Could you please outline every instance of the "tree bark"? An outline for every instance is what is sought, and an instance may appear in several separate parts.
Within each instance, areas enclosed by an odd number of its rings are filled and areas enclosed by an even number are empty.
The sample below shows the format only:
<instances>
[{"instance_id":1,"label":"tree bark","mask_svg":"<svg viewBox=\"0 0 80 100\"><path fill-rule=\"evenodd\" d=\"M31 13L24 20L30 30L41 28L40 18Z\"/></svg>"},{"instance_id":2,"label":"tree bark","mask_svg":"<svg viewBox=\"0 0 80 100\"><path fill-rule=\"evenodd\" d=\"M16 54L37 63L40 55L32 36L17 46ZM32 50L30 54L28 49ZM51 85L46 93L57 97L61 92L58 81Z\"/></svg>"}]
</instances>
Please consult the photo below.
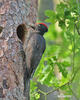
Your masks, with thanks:
<instances>
[{"instance_id":1,"label":"tree bark","mask_svg":"<svg viewBox=\"0 0 80 100\"><path fill-rule=\"evenodd\" d=\"M29 100L29 95L26 96L26 98L23 94L24 86L24 78L23 80L24 74L24 66L25 62L24 61L22 44L18 38L16 32L17 27L21 24L24 23L26 25L30 23L34 23L33 24L36 22L37 12L38 0L0 0L0 32L0 100ZM27 30L30 31L30 30L31 29ZM29 87L28 88L29 90Z\"/></svg>"}]
</instances>

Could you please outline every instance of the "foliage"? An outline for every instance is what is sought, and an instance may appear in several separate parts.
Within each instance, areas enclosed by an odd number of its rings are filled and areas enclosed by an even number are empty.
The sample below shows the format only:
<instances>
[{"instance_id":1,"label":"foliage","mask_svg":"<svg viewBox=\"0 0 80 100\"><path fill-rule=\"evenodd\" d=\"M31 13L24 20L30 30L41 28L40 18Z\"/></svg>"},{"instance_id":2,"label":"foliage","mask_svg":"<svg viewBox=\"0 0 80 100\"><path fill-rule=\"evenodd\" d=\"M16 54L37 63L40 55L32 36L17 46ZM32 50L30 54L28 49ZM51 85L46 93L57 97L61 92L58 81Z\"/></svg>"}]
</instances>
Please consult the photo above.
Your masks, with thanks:
<instances>
[{"instance_id":1,"label":"foliage","mask_svg":"<svg viewBox=\"0 0 80 100\"><path fill-rule=\"evenodd\" d=\"M35 95L34 96L31 100L38 100L40 96L37 91L38 90L37 86L37 82L40 82L42 84L53 87L54 88L55 86L55 89L59 87L63 90L67 91L66 92L65 94L69 95L72 94L72 93L68 86L64 86L65 83L68 83L71 79L72 83L71 88L75 87L74 86L74 84L73 84L74 82L77 88L74 88L76 92L76 96L77 95L79 99L80 97L80 89L79 85L80 81L79 75L80 75L76 70L80 67L79 65L80 65L79 57L80 53L80 38L79 34L80 24L80 18L79 20L80 14L80 3L79 5L78 0L67 0L69 1L59 2L61 3L57 5L56 10L57 11L47 10L45 13L46 17L47 15L48 17L46 20L47 23L50 23L49 29L47 33L46 33L44 37L45 37L46 41L46 50L38 67L35 73L33 80L35 79L36 79L36 84L34 84L34 81L31 82L31 93L36 91L37 94L36 94L38 98L37 99L33 99L35 98ZM58 73L60 73L61 74L60 79L55 75ZM59 72L55 73L56 72L55 68L58 67ZM71 98L66 98L63 100L68 100ZM56 29L56 25L58 25L58 26ZM78 99L75 96L76 100ZM75 76L73 75L76 75L76 78ZM77 79L77 84L76 82ZM77 76L76 74L77 73ZM74 79L73 77L74 76Z\"/></svg>"}]
</instances>

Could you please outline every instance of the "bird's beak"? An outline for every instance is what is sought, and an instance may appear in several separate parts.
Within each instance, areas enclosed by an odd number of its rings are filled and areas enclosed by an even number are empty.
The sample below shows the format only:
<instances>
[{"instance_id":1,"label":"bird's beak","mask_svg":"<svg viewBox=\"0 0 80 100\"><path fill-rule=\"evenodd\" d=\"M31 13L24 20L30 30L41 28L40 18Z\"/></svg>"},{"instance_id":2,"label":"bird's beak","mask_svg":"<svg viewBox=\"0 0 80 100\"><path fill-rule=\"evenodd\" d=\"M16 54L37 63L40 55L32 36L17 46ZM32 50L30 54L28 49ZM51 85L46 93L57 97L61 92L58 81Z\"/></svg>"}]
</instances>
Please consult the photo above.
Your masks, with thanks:
<instances>
[{"instance_id":1,"label":"bird's beak","mask_svg":"<svg viewBox=\"0 0 80 100\"><path fill-rule=\"evenodd\" d=\"M30 24L32 23L26 25L28 25L28 26L35 30L35 24Z\"/></svg>"},{"instance_id":2,"label":"bird's beak","mask_svg":"<svg viewBox=\"0 0 80 100\"><path fill-rule=\"evenodd\" d=\"M35 30L35 26L33 25L29 25L31 28Z\"/></svg>"}]
</instances>

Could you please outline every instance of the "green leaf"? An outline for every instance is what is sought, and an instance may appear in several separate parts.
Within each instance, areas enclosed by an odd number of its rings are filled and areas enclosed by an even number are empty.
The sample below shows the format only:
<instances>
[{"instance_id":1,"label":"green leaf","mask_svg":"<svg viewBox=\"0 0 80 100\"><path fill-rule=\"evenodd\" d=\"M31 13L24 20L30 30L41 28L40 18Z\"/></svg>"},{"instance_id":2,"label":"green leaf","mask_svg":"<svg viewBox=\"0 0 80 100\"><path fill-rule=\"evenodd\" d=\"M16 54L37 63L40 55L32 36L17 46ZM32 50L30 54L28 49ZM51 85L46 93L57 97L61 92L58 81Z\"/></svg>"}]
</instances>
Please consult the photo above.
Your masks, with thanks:
<instances>
[{"instance_id":1,"label":"green leaf","mask_svg":"<svg viewBox=\"0 0 80 100\"><path fill-rule=\"evenodd\" d=\"M66 61L62 62L62 65L65 67L69 67L71 65L70 62Z\"/></svg>"},{"instance_id":2,"label":"green leaf","mask_svg":"<svg viewBox=\"0 0 80 100\"><path fill-rule=\"evenodd\" d=\"M60 20L59 21L59 25L61 28L65 28L65 21L66 20L62 19Z\"/></svg>"},{"instance_id":3,"label":"green leaf","mask_svg":"<svg viewBox=\"0 0 80 100\"><path fill-rule=\"evenodd\" d=\"M50 82L52 78L54 75L52 71L50 71L45 77L44 81L42 82L45 84L49 86L50 84Z\"/></svg>"},{"instance_id":4,"label":"green leaf","mask_svg":"<svg viewBox=\"0 0 80 100\"><path fill-rule=\"evenodd\" d=\"M38 100L40 98L40 94L38 93L35 94L35 99Z\"/></svg>"},{"instance_id":5,"label":"green leaf","mask_svg":"<svg viewBox=\"0 0 80 100\"><path fill-rule=\"evenodd\" d=\"M58 68L59 66L59 70L65 78L66 77L67 77L68 72L67 71L65 68L65 66L63 66L64 62L63 64L58 62L57 61Z\"/></svg>"},{"instance_id":6,"label":"green leaf","mask_svg":"<svg viewBox=\"0 0 80 100\"><path fill-rule=\"evenodd\" d=\"M52 10L46 10L45 13L45 15L49 17L53 16L53 18L57 17L55 16L55 12Z\"/></svg>"}]
</instances>

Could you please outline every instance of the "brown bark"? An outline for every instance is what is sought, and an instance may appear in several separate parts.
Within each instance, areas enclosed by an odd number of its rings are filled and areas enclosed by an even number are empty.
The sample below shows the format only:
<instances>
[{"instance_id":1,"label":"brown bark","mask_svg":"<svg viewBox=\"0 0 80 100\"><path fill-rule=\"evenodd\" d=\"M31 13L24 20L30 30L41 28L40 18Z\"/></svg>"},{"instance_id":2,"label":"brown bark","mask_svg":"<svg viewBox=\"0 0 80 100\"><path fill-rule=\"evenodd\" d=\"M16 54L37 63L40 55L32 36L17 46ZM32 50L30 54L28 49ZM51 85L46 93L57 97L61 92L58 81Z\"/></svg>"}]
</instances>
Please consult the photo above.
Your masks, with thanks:
<instances>
[{"instance_id":1,"label":"brown bark","mask_svg":"<svg viewBox=\"0 0 80 100\"><path fill-rule=\"evenodd\" d=\"M38 0L0 0L0 27L3 27L3 29L0 29L0 100L29 100L29 99L24 97L23 93L24 87L23 77L24 77L24 64L23 53L22 55L23 50L22 45L17 36L16 32L17 26L23 23L25 24L34 23L36 22L37 12L37 10Z\"/></svg>"}]
</instances>

